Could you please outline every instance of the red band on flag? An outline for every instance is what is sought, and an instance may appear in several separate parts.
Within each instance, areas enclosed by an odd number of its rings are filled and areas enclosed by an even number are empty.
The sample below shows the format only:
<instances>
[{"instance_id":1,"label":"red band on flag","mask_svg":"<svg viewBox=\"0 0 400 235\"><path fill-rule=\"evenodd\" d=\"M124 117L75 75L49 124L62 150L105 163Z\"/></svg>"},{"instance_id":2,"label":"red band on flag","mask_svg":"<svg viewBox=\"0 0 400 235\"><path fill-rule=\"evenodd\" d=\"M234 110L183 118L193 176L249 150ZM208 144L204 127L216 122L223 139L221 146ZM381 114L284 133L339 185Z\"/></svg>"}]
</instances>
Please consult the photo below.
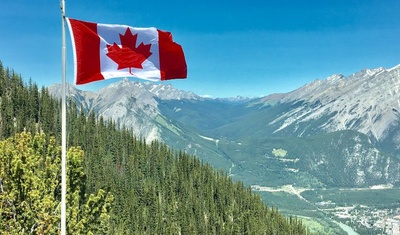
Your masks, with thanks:
<instances>
[{"instance_id":1,"label":"red band on flag","mask_svg":"<svg viewBox=\"0 0 400 235\"><path fill-rule=\"evenodd\" d=\"M85 22L72 19L69 19L71 27L73 32L75 44L77 73L76 76L76 84L82 84L105 79L101 73L100 64L100 56L99 51L100 39L97 33L97 24L95 23Z\"/></svg>"},{"instance_id":2,"label":"red band on flag","mask_svg":"<svg viewBox=\"0 0 400 235\"><path fill-rule=\"evenodd\" d=\"M160 66L161 80L167 80L179 78L187 78L187 67L184 54L181 46L173 41L171 33L166 31L158 30L159 42L159 54Z\"/></svg>"}]
</instances>

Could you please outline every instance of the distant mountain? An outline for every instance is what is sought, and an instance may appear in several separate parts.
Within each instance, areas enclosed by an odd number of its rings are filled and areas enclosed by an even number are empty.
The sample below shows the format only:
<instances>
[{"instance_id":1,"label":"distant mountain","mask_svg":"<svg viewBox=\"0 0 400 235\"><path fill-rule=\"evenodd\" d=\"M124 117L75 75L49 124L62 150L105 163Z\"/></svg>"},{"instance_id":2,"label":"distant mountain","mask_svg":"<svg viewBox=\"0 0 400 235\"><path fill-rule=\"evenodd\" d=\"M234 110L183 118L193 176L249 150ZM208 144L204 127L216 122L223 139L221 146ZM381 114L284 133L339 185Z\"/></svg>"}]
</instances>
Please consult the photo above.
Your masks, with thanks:
<instances>
[{"instance_id":1,"label":"distant mountain","mask_svg":"<svg viewBox=\"0 0 400 235\"><path fill-rule=\"evenodd\" d=\"M242 180L248 184L254 184L275 186L289 184L307 187L350 187L369 186L377 184L400 184L400 128L399 124L400 98L400 65L390 69L366 69L348 76L336 74L322 80L317 80L288 93L271 95L254 99L239 97L231 99L207 99L190 92L178 90L169 85L148 83L131 82L125 79L102 89L96 93L80 91L75 88L70 88L70 96L82 104L87 111L94 111L106 119L112 118L122 126L128 127L148 140L159 139L176 149L181 149L194 154L216 166L225 170L233 177ZM57 85L49 88L52 94L57 95Z\"/></svg>"},{"instance_id":2,"label":"distant mountain","mask_svg":"<svg viewBox=\"0 0 400 235\"><path fill-rule=\"evenodd\" d=\"M246 162L247 168L260 173L265 165L277 165L260 157L264 155L267 160L274 156L272 152L274 148L281 148L287 151L286 158L299 160L294 165L284 168L293 172L282 173L279 169L271 175L282 175L281 179L273 179L277 184L295 182L307 185L311 183L298 181L304 179L315 179L313 185L345 186L352 187L365 186L382 183L399 184L400 180L399 150L400 134L399 122L400 80L400 65L390 69L379 68L375 69L366 69L346 77L342 75L333 75L324 80L317 80L286 94L277 94L257 99L249 102L248 107L259 108L258 112L253 112L238 121L224 125L216 129L214 133L220 136L228 136L233 140L241 143L241 149L248 148L247 152L252 153L252 162ZM260 183L271 181L269 177L260 177ZM260 166L253 161L263 162ZM231 157L237 152L230 152ZM303 174L311 174L304 178ZM255 146L259 150L252 150Z\"/></svg>"},{"instance_id":3,"label":"distant mountain","mask_svg":"<svg viewBox=\"0 0 400 235\"><path fill-rule=\"evenodd\" d=\"M155 139L162 139L162 135L159 133L163 130L157 125L162 125L168 123L161 114L158 109L158 100L169 100L173 98L179 100L183 99L204 100L200 97L191 92L187 92L176 89L170 85L156 84L148 82L132 82L127 79L123 79L120 81L112 84L99 90L98 92L82 91L73 86L69 85L68 88L67 96L71 97L80 104L82 104L84 109L88 111L93 111L99 115L101 115L106 119L112 119L120 125L132 129L134 133L147 139L149 142ZM61 85L57 84L49 87L49 92L54 96L60 98ZM172 124L170 128L175 128Z\"/></svg>"},{"instance_id":4,"label":"distant mountain","mask_svg":"<svg viewBox=\"0 0 400 235\"><path fill-rule=\"evenodd\" d=\"M397 150L397 146L400 146L399 118L400 116L400 65L390 69L379 68L375 69L365 69L346 77L339 74L333 75L324 80L317 80L298 89L272 100L280 105L286 105L290 104L293 108L281 112L278 116L270 120L268 125L273 134L286 136L289 133L299 136L309 136L318 133L327 133L342 130L353 130L358 131L367 135L373 140L385 145L387 143L395 148L389 147L385 149L392 152ZM271 97L265 97L258 100L257 105L266 105L271 104Z\"/></svg>"}]
</instances>

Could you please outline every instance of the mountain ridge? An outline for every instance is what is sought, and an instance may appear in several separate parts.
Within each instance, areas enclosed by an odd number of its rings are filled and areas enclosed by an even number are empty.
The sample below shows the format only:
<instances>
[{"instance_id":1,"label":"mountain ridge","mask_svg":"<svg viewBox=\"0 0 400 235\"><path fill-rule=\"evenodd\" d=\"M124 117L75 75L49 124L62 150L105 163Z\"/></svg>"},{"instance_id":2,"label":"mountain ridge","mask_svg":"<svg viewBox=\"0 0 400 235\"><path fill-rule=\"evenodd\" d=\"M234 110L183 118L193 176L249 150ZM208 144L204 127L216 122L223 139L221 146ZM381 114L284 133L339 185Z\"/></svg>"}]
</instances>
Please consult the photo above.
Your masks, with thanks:
<instances>
[{"instance_id":1,"label":"mountain ridge","mask_svg":"<svg viewBox=\"0 0 400 235\"><path fill-rule=\"evenodd\" d=\"M275 131L275 133L291 125L295 125L310 120L316 120L321 116L331 113L337 113L325 125L320 127L328 132L347 129L353 129L372 136L379 141L385 138L385 132L389 127L387 124L399 121L398 111L400 106L398 101L400 97L399 93L400 89L400 64L390 69L385 69L381 67L376 69L365 69L346 77L342 75L333 75L324 80L316 80L291 92L285 94L276 102L283 103L290 103L302 101L308 105L301 106L296 109L286 113L278 119L275 119L271 124L279 123L280 120L286 119ZM369 113L375 111L372 115ZM260 100L261 103L266 101Z\"/></svg>"},{"instance_id":2,"label":"mountain ridge","mask_svg":"<svg viewBox=\"0 0 400 235\"><path fill-rule=\"evenodd\" d=\"M316 80L288 93L271 95L252 99L241 98L235 99L212 99L201 97L193 93L178 90L169 85L134 82L124 79L102 89L97 93L87 93L76 90L70 95L76 100L83 99L86 111L93 111L107 119L111 118L122 127L126 127L150 141L155 139L162 140L172 147L194 154L216 166L230 172L232 176L251 184L265 184L278 185L282 183L296 182L300 185L315 187L338 186L350 187L389 183L395 185L400 182L400 164L398 147L400 142L399 128L400 92L400 65L390 68L365 69L347 76L335 74L323 80ZM287 152L288 159L281 163L272 153L276 148ZM283 176L276 177L264 173L267 166L274 170L269 173ZM253 174L260 174L257 180ZM296 163L289 159L299 159ZM345 136L340 131L347 131ZM309 144L305 139L312 140ZM313 136L320 136L319 140Z\"/></svg>"}]
</instances>

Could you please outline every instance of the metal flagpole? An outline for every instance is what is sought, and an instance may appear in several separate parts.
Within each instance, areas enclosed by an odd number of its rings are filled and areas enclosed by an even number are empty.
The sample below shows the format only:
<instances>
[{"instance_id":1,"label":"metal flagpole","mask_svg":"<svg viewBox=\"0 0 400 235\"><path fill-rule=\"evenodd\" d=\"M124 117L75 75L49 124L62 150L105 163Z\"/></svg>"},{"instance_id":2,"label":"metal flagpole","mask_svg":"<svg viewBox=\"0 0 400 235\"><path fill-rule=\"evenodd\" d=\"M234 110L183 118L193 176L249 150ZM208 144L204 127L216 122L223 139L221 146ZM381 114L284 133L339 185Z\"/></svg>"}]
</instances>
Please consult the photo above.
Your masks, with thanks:
<instances>
[{"instance_id":1,"label":"metal flagpole","mask_svg":"<svg viewBox=\"0 0 400 235\"><path fill-rule=\"evenodd\" d=\"M61 168L62 166L61 175L62 175L61 180L61 235L66 235L66 41L65 36L66 38L65 31L65 0L60 0L60 4L62 17L62 145Z\"/></svg>"}]
</instances>

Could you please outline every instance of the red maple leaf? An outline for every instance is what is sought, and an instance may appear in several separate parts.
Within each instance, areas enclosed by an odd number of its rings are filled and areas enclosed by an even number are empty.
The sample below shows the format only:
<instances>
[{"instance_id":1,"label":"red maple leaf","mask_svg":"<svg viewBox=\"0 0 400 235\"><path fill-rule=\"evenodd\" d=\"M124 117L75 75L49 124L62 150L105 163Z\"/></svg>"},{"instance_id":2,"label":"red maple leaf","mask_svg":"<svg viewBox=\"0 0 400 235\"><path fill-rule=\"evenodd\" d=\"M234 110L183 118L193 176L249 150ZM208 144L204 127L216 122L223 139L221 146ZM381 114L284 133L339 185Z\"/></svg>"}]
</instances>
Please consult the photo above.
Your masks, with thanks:
<instances>
[{"instance_id":1,"label":"red maple leaf","mask_svg":"<svg viewBox=\"0 0 400 235\"><path fill-rule=\"evenodd\" d=\"M132 75L131 68L138 68L143 69L142 64L152 53L150 52L151 44L140 43L137 48L136 45L138 34L133 35L130 29L128 27L124 35L119 34L121 42L121 47L114 43L111 45L107 45L108 52L106 55L111 59L118 64L118 70L126 68L129 68L129 73L131 73Z\"/></svg>"}]
</instances>

